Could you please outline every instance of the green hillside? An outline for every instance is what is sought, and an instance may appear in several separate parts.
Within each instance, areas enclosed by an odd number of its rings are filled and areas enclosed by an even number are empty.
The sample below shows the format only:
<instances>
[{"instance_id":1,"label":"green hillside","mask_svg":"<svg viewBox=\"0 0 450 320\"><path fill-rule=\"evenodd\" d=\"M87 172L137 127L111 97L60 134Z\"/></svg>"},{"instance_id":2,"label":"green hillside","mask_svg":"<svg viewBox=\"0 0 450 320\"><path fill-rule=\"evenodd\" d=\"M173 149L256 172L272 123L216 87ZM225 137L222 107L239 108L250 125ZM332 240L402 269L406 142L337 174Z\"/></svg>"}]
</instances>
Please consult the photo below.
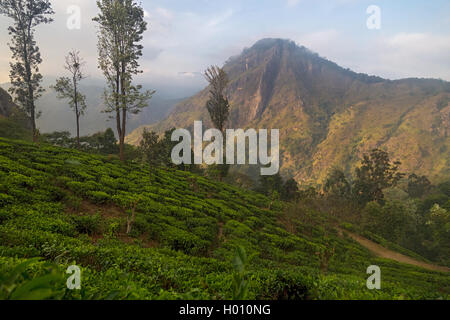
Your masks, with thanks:
<instances>
[{"instance_id":1,"label":"green hillside","mask_svg":"<svg viewBox=\"0 0 450 320\"><path fill-rule=\"evenodd\" d=\"M0 88L0 137L4 137L12 139L16 139L31 140L30 129L26 127L28 127L28 121L26 116L13 102L11 97L4 89Z\"/></svg>"},{"instance_id":2,"label":"green hillside","mask_svg":"<svg viewBox=\"0 0 450 320\"><path fill-rule=\"evenodd\" d=\"M430 271L375 257L349 237L336 232L337 222L312 204L294 207L258 194L206 179L188 172L149 168L134 164L123 164L114 158L81 153L73 150L4 139L0 139L0 298L129 299L229 299L241 297L235 287L248 283L247 299L449 299L450 280L447 274ZM67 267L75 264L82 268L82 290L66 291ZM382 271L382 289L371 291L366 288L366 269L371 265L379 265ZM248 259L236 257L237 247L244 248Z\"/></svg>"},{"instance_id":3,"label":"green hillside","mask_svg":"<svg viewBox=\"0 0 450 320\"><path fill-rule=\"evenodd\" d=\"M7 117L11 114L12 111L15 106L12 101L12 99L11 97L4 89L0 88L0 116Z\"/></svg>"},{"instance_id":4,"label":"green hillside","mask_svg":"<svg viewBox=\"0 0 450 320\"><path fill-rule=\"evenodd\" d=\"M21 121L18 121L11 118L5 118L0 116L0 137L5 137L13 139L20 139L27 140L31 141L31 134L29 129L25 127Z\"/></svg>"}]
</instances>

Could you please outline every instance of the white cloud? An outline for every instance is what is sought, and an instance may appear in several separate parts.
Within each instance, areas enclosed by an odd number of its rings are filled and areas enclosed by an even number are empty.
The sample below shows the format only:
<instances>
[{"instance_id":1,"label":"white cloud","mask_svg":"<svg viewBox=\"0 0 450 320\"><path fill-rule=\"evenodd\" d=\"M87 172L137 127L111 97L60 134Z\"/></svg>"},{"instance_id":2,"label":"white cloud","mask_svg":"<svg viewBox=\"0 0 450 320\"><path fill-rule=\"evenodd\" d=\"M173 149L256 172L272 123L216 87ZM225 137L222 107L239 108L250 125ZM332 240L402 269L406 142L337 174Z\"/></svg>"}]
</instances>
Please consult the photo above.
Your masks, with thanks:
<instances>
[{"instance_id":1,"label":"white cloud","mask_svg":"<svg viewBox=\"0 0 450 320\"><path fill-rule=\"evenodd\" d=\"M199 76L201 76L201 73L199 72L179 72L179 75L182 76L192 78Z\"/></svg>"},{"instance_id":2,"label":"white cloud","mask_svg":"<svg viewBox=\"0 0 450 320\"><path fill-rule=\"evenodd\" d=\"M287 0L287 6L290 7L294 7L298 5L301 1L302 0Z\"/></svg>"},{"instance_id":3,"label":"white cloud","mask_svg":"<svg viewBox=\"0 0 450 320\"><path fill-rule=\"evenodd\" d=\"M332 29L300 35L291 36L298 44L303 45L316 52L322 56L354 71L376 75L392 79L411 77L439 78L450 81L450 60L448 54L450 50L450 36L425 33L399 33L388 36L379 35L366 39L356 39Z\"/></svg>"},{"instance_id":4,"label":"white cloud","mask_svg":"<svg viewBox=\"0 0 450 320\"><path fill-rule=\"evenodd\" d=\"M418 76L423 77L439 77L450 81L450 60L447 55L450 50L450 35L426 33L363 33L359 31L343 33L338 26L331 25L324 30L316 29L315 32L301 33L296 31L312 27L302 20L297 20L296 24L285 27L253 20L246 16L242 21L245 8L232 2L225 3L225 9L217 6L217 1L204 1L208 8L189 12L182 8L172 7L160 1L144 1L148 30L144 36L144 56L141 61L144 77L167 77L191 79L188 75L179 72L201 72L210 64L222 64L229 56L239 54L244 47L248 47L261 38L268 37L290 38L298 43L343 66L358 71L393 78ZM41 69L44 75L61 75L64 71L62 67L65 54L73 48L79 49L87 62L88 74L92 77L101 77L97 64L97 40L95 23L90 19L98 13L94 0L52 0L56 12L54 24L37 27L36 35L44 60ZM7 45L9 38L7 31L9 19L2 17L0 21L0 82L8 81L10 51ZM69 31L66 27L66 9L69 4L81 5L82 11L82 30ZM286 0L281 5L294 6L306 3L299 0ZM353 4L357 0L335 0L333 6ZM364 18L364 9L361 17Z\"/></svg>"},{"instance_id":5,"label":"white cloud","mask_svg":"<svg viewBox=\"0 0 450 320\"><path fill-rule=\"evenodd\" d=\"M449 57L450 47L450 35L438 35L426 33L399 33L390 37L380 40L372 45L373 49L377 51L377 59L380 66L381 70L387 73L397 72L399 77L438 77L446 80L450 80L450 61Z\"/></svg>"},{"instance_id":6,"label":"white cloud","mask_svg":"<svg viewBox=\"0 0 450 320\"><path fill-rule=\"evenodd\" d=\"M292 40L294 40L301 45L303 45L313 50L314 51L316 47L318 51L322 48L329 47L331 43L335 42L339 38L339 34L337 30L333 29L326 29L328 30L323 30L311 33L306 34L296 38Z\"/></svg>"},{"instance_id":7,"label":"white cloud","mask_svg":"<svg viewBox=\"0 0 450 320\"><path fill-rule=\"evenodd\" d=\"M231 9L229 9L227 10L221 14L216 16L211 19L206 23L206 27L211 28L211 27L215 27L223 23L229 19L233 14L233 10Z\"/></svg>"},{"instance_id":8,"label":"white cloud","mask_svg":"<svg viewBox=\"0 0 450 320\"><path fill-rule=\"evenodd\" d=\"M168 20L172 20L174 16L174 14L169 10L165 8L159 7L155 10L156 12L156 13L162 17L166 18Z\"/></svg>"}]
</instances>

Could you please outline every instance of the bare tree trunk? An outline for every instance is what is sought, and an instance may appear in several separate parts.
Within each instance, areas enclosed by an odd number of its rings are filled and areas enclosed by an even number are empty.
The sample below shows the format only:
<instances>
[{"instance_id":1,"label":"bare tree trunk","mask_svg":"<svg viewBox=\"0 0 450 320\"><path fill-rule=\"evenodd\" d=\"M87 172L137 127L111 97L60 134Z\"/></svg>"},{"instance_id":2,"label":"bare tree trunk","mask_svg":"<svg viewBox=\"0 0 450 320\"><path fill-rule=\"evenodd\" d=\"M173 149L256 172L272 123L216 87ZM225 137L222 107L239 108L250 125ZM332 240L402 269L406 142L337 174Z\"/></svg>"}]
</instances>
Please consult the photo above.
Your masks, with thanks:
<instances>
[{"instance_id":1,"label":"bare tree trunk","mask_svg":"<svg viewBox=\"0 0 450 320\"><path fill-rule=\"evenodd\" d=\"M31 113L31 120L32 126L33 142L35 142L35 144L38 140L38 135L36 126L35 115L35 107L33 102L31 102L31 107L30 105Z\"/></svg>"},{"instance_id":2,"label":"bare tree trunk","mask_svg":"<svg viewBox=\"0 0 450 320\"><path fill-rule=\"evenodd\" d=\"M32 127L33 142L36 143L38 140L38 135L36 125L35 113L35 109L34 100L33 102L34 96L33 89L31 85L31 74L28 78L30 79L29 82L30 80L28 87L28 101L30 113L30 116Z\"/></svg>"},{"instance_id":3,"label":"bare tree trunk","mask_svg":"<svg viewBox=\"0 0 450 320\"><path fill-rule=\"evenodd\" d=\"M131 210L131 215L127 217L127 235L131 233L133 225L135 221L135 212L137 205L139 202L139 200L137 200L134 204Z\"/></svg>"},{"instance_id":4,"label":"bare tree trunk","mask_svg":"<svg viewBox=\"0 0 450 320\"><path fill-rule=\"evenodd\" d=\"M124 152L125 144L126 126L126 110L125 106L122 110L122 134L120 138L120 159L123 163L125 160L125 156Z\"/></svg>"},{"instance_id":5,"label":"bare tree trunk","mask_svg":"<svg viewBox=\"0 0 450 320\"><path fill-rule=\"evenodd\" d=\"M24 63L26 72L26 79L28 87L28 96L27 103L30 114L31 123L32 127L32 138L34 143L37 142L38 138L36 127L35 110L34 99L34 95L33 88L31 83L32 79L32 74L31 69L30 62L28 58L28 49L27 44L31 34L31 25L29 24L27 29L27 33L28 37L26 36L25 31L22 32L23 50Z\"/></svg>"},{"instance_id":6,"label":"bare tree trunk","mask_svg":"<svg viewBox=\"0 0 450 320\"><path fill-rule=\"evenodd\" d=\"M134 224L135 218L135 211L133 208L131 216L127 217L127 235L131 233L133 224Z\"/></svg>"},{"instance_id":7,"label":"bare tree trunk","mask_svg":"<svg viewBox=\"0 0 450 320\"><path fill-rule=\"evenodd\" d=\"M119 142L120 148L120 161L125 162L124 143L121 137Z\"/></svg>"},{"instance_id":8,"label":"bare tree trunk","mask_svg":"<svg viewBox=\"0 0 450 320\"><path fill-rule=\"evenodd\" d=\"M80 115L78 109L78 98L77 85L77 81L75 77L75 75L73 79L74 85L74 100L76 116L77 137L77 148L80 149L80 132L79 119Z\"/></svg>"},{"instance_id":9,"label":"bare tree trunk","mask_svg":"<svg viewBox=\"0 0 450 320\"><path fill-rule=\"evenodd\" d=\"M79 150L80 148L80 132L79 117L80 117L78 111L78 107L76 111L77 113L76 119L77 133L77 146Z\"/></svg>"},{"instance_id":10,"label":"bare tree trunk","mask_svg":"<svg viewBox=\"0 0 450 320\"><path fill-rule=\"evenodd\" d=\"M25 56L24 62L26 70L26 75L27 79L26 79L28 86L28 97L27 101L28 107L30 113L30 117L32 128L32 134L33 142L37 142L37 138L36 122L35 115L34 94L33 89L31 83L31 70L27 55L28 55L26 48L25 47L24 58Z\"/></svg>"},{"instance_id":11,"label":"bare tree trunk","mask_svg":"<svg viewBox=\"0 0 450 320\"><path fill-rule=\"evenodd\" d=\"M118 137L119 135L120 160L123 161L124 156L124 152L122 143L120 142L122 134L121 122L120 105L119 93L120 91L120 78L119 71L117 71L116 82L116 95L115 99L116 109L116 122Z\"/></svg>"},{"instance_id":12,"label":"bare tree trunk","mask_svg":"<svg viewBox=\"0 0 450 320\"><path fill-rule=\"evenodd\" d=\"M125 158L124 149L126 130L127 110L126 93L127 95L126 86L125 74L126 72L126 66L124 62L122 62L121 71L121 83L122 105L122 117L121 134L119 138L120 148L120 160L125 163Z\"/></svg>"}]
</instances>

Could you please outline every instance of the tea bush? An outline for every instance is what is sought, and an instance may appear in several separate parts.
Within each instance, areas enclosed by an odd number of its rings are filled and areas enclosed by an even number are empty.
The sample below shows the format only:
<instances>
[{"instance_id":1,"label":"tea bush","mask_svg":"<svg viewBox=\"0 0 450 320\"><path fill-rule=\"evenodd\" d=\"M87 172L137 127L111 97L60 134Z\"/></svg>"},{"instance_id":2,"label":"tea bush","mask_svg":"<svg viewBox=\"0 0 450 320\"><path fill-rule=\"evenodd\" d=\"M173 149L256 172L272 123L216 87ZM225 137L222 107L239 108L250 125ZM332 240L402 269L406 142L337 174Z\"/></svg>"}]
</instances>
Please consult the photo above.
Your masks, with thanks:
<instances>
[{"instance_id":1,"label":"tea bush","mask_svg":"<svg viewBox=\"0 0 450 320\"><path fill-rule=\"evenodd\" d=\"M12 299L21 297L63 299L231 299L237 296L249 299L449 299L450 281L447 274L433 272L375 257L348 237L340 237L334 228L335 222L314 207L302 207L302 213L288 221L284 203L254 192L244 190L183 171L166 168L147 168L135 163L124 164L113 158L40 144L0 139L0 298ZM66 268L74 263L82 269L82 290L65 291ZM369 291L366 286L366 268L374 263L382 268L382 291ZM237 249L242 247L247 256L244 273L237 279L233 264ZM48 276L48 282L35 287L33 280ZM245 290L236 291L233 282L246 283ZM130 234L125 233L133 212L135 217ZM22 270L11 284L12 275Z\"/></svg>"}]
</instances>

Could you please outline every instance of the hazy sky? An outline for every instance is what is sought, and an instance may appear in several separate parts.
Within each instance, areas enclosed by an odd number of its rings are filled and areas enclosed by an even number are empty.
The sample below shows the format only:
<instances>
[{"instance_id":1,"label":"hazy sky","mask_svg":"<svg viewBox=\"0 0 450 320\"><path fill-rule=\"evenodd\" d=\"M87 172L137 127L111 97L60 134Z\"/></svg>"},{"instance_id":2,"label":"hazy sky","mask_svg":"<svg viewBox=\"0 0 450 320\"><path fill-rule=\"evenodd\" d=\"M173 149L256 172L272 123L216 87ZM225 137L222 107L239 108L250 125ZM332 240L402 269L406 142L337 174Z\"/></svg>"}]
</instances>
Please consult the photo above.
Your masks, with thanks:
<instances>
[{"instance_id":1,"label":"hazy sky","mask_svg":"<svg viewBox=\"0 0 450 320\"><path fill-rule=\"evenodd\" d=\"M186 83L191 82L201 84L202 78L200 74L209 64L222 64L231 56L239 54L243 48L248 47L261 38L270 37L288 38L315 51L320 55L358 72L373 74L393 79L405 77L432 77L450 80L450 0L419 1L407 0L366 1L362 0L314 0L229 0L225 1L211 0L143 0L149 26L144 39L145 50L141 65L145 72L143 76L146 82ZM54 23L38 27L36 35L44 60L41 69L44 75L58 76L64 74L62 67L65 54L72 48L79 49L87 62L88 74L93 78L101 76L97 69L96 28L91 18L98 12L94 0L52 0L53 7L56 12ZM8 39L7 27L10 22L9 18L0 16L0 83L8 81L10 51L7 45ZM71 30L67 29L67 8L72 5L81 7L81 30ZM366 23L370 15L365 12L370 5L378 5L381 10L381 30L368 30Z\"/></svg>"}]
</instances>

